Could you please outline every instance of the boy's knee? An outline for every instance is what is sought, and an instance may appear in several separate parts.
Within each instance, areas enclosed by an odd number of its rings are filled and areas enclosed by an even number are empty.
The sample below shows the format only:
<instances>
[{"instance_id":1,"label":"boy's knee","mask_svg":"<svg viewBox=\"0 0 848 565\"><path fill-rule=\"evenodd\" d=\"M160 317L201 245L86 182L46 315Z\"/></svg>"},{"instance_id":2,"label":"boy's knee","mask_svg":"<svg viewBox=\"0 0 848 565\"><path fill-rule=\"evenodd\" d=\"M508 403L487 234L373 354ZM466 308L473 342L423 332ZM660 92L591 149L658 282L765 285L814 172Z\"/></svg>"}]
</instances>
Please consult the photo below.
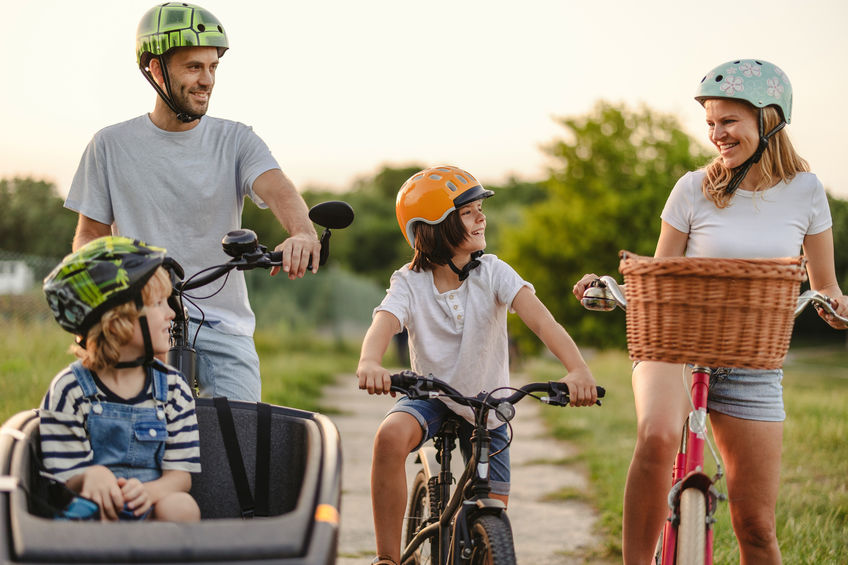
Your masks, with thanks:
<instances>
[{"instance_id":1,"label":"boy's knee","mask_svg":"<svg viewBox=\"0 0 848 565\"><path fill-rule=\"evenodd\" d=\"M416 419L408 413L392 413L386 418L377 431L374 442L374 457L400 457L404 458L420 443L422 432Z\"/></svg>"}]
</instances>

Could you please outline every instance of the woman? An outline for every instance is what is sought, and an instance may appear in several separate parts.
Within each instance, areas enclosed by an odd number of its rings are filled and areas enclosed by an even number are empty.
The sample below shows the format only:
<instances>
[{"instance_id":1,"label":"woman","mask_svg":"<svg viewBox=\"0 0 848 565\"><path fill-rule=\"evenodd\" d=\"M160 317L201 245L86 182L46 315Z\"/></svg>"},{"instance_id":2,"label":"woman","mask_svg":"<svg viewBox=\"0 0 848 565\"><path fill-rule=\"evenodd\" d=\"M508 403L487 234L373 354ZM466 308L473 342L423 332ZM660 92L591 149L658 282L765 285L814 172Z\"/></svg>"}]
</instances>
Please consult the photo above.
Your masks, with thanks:
<instances>
[{"instance_id":1,"label":"woman","mask_svg":"<svg viewBox=\"0 0 848 565\"><path fill-rule=\"evenodd\" d=\"M694 98L705 108L708 137L720 154L702 170L687 173L675 184L662 213L662 225L655 256L770 258L805 254L811 287L831 297L838 314L848 315L848 297L842 295L835 274L830 211L822 185L794 149L783 127L791 121L792 91L788 78L777 66L761 60L737 60L717 66L703 78ZM781 558L775 530L775 509L778 491L783 422L782 371L730 369L712 377L709 405L713 433L725 464L731 518L743 564L781 563ZM643 361L634 368L632 380L637 416L637 441L625 488L623 518L623 563L644 565L650 562L667 512L668 473L679 443L680 425L688 411L688 401L679 384L681 365ZM573 288L578 299L595 275L585 275ZM844 329L846 325L819 312L833 328Z\"/></svg>"}]
</instances>

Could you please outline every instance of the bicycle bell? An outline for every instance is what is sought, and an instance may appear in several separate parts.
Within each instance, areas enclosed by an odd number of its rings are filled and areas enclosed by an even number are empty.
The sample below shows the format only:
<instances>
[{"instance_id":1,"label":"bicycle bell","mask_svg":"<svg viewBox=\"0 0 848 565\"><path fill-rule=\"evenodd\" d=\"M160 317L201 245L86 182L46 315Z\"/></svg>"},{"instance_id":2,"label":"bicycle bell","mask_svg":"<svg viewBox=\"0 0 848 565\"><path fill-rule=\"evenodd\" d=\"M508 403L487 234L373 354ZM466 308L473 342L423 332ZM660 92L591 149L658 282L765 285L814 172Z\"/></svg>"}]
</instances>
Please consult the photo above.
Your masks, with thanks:
<instances>
[{"instance_id":1,"label":"bicycle bell","mask_svg":"<svg viewBox=\"0 0 848 565\"><path fill-rule=\"evenodd\" d=\"M586 309L596 311L611 311L615 309L617 305L612 293L600 279L596 279L589 284L584 293L581 302Z\"/></svg>"},{"instance_id":2,"label":"bicycle bell","mask_svg":"<svg viewBox=\"0 0 848 565\"><path fill-rule=\"evenodd\" d=\"M246 254L254 252L257 248L258 244L258 238L256 233L249 229L239 229L228 232L222 240L223 249L226 254L232 257L240 257Z\"/></svg>"},{"instance_id":3,"label":"bicycle bell","mask_svg":"<svg viewBox=\"0 0 848 565\"><path fill-rule=\"evenodd\" d=\"M509 402L503 401L498 404L495 410L496 417L501 421L506 423L512 420L515 415L516 411L513 405Z\"/></svg>"}]
</instances>

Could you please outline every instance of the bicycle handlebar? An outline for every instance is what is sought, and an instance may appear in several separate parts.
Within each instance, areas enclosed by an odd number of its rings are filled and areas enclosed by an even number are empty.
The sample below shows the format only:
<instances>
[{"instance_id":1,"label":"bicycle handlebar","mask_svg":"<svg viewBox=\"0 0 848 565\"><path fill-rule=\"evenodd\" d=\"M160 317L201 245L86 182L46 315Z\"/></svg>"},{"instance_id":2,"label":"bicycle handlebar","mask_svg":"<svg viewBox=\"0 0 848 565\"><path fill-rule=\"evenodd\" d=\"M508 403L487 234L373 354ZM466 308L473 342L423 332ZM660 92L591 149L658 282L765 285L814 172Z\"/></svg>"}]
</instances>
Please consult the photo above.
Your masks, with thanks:
<instances>
[{"instance_id":1,"label":"bicycle handlebar","mask_svg":"<svg viewBox=\"0 0 848 565\"><path fill-rule=\"evenodd\" d=\"M581 302L586 309L601 311L610 311L618 307L626 311L627 301L617 282L611 276L602 276L591 283L584 292ZM821 308L839 320L848 323L848 317L843 317L836 312L827 296L817 291L807 290L798 297L794 315L796 319L808 305L812 304Z\"/></svg>"},{"instance_id":2,"label":"bicycle handlebar","mask_svg":"<svg viewBox=\"0 0 848 565\"><path fill-rule=\"evenodd\" d=\"M201 276L195 276L185 281L178 282L175 286L179 291L187 291L204 286L216 280L233 269L242 270L251 270L257 268L269 268L282 265L282 251L267 251L267 247L259 244L256 233L248 229L239 229L228 232L222 240L223 251L233 258L224 264L208 268L208 273ZM347 227L353 220L355 214L348 203L340 201L328 201L313 206L309 211L309 218L317 224L325 228L320 238L321 247L319 257L319 265L324 265L329 257L329 240L331 236L331 229L341 229ZM311 259L306 270L312 270Z\"/></svg>"},{"instance_id":3,"label":"bicycle handlebar","mask_svg":"<svg viewBox=\"0 0 848 565\"><path fill-rule=\"evenodd\" d=\"M431 375L423 376L411 371L407 370L391 375L391 390L398 392L407 396L411 399L423 399L444 396L456 402L473 408L486 406L497 411L499 406L505 403L511 405L534 392L548 393L546 397L538 398L543 402L556 406L566 406L571 402L567 384L558 381L540 382L530 383L519 388L512 394L506 397L493 397L488 393L482 392L475 397L466 396L447 383ZM597 386L597 395L599 399L605 397L605 388ZM595 404L601 405L600 399Z\"/></svg>"}]
</instances>

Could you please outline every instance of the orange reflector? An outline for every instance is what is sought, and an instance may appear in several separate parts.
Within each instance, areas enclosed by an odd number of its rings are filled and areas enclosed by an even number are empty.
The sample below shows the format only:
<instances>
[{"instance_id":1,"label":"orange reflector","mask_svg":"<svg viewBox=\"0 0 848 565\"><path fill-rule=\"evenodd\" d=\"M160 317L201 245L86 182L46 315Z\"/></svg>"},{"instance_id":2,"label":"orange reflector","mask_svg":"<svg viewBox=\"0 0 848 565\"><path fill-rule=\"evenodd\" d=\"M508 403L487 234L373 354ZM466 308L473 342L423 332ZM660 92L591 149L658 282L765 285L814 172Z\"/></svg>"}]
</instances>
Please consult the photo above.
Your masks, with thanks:
<instances>
[{"instance_id":1,"label":"orange reflector","mask_svg":"<svg viewBox=\"0 0 848 565\"><path fill-rule=\"evenodd\" d=\"M325 522L334 525L338 525L339 521L339 514L337 509L331 505L327 504L319 504L316 509L315 514L315 520L318 522Z\"/></svg>"}]
</instances>

